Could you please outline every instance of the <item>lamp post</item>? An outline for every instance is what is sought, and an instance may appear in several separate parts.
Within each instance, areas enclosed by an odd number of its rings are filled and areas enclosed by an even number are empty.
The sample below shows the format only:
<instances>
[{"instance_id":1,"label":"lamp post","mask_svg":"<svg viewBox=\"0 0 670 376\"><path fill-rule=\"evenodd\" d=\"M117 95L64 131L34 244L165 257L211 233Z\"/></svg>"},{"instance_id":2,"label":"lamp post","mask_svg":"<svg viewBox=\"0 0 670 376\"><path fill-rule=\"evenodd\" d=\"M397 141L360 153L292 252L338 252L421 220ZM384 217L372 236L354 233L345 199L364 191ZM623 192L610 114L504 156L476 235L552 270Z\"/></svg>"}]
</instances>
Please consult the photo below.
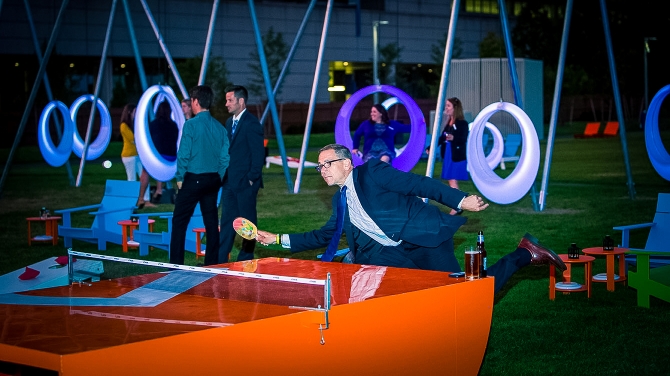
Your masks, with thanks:
<instances>
[{"instance_id":1,"label":"lamp post","mask_svg":"<svg viewBox=\"0 0 670 376\"><path fill-rule=\"evenodd\" d=\"M389 23L388 21L373 21L373 84L376 85L380 84L378 76L378 48L379 50L378 41L378 31L379 25L385 25ZM374 104L379 103L378 97L378 93L374 92Z\"/></svg>"},{"instance_id":2,"label":"lamp post","mask_svg":"<svg viewBox=\"0 0 670 376\"><path fill-rule=\"evenodd\" d=\"M648 41L655 40L657 39L654 37L645 37L644 40L644 93L645 105L644 110L646 114L649 104L648 99L648 74L647 55L650 51L649 45Z\"/></svg>"}]
</instances>

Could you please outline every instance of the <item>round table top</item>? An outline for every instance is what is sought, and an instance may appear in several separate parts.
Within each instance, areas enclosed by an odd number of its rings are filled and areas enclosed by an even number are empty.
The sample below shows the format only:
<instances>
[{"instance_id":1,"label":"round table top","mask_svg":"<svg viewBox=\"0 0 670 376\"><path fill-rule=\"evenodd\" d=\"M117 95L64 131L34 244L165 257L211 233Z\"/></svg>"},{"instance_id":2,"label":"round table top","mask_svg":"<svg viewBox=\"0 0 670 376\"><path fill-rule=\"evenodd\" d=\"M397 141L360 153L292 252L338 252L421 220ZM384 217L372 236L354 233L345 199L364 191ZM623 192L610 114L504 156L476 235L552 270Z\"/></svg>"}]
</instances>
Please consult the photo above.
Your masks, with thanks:
<instances>
[{"instance_id":1,"label":"round table top","mask_svg":"<svg viewBox=\"0 0 670 376\"><path fill-rule=\"evenodd\" d=\"M593 255L615 255L622 254L629 250L629 248L624 248L616 247L611 251L604 251L602 247L591 247L589 248L585 248L581 250L584 254Z\"/></svg>"},{"instance_id":2,"label":"round table top","mask_svg":"<svg viewBox=\"0 0 670 376\"><path fill-rule=\"evenodd\" d=\"M118 221L117 224L122 225L139 226L139 221L133 221L129 219L125 220ZM149 219L148 222L150 224L154 223L156 221L152 219Z\"/></svg>"},{"instance_id":3,"label":"round table top","mask_svg":"<svg viewBox=\"0 0 670 376\"><path fill-rule=\"evenodd\" d=\"M558 256L566 263L584 263L591 262L595 260L595 257L582 255L579 256L579 259L574 259L568 258L568 254L559 254Z\"/></svg>"},{"instance_id":4,"label":"round table top","mask_svg":"<svg viewBox=\"0 0 670 376\"><path fill-rule=\"evenodd\" d=\"M27 217L26 220L29 221L41 221L58 220L62 218L59 216L50 216L45 218L41 217Z\"/></svg>"},{"instance_id":5,"label":"round table top","mask_svg":"<svg viewBox=\"0 0 670 376\"><path fill-rule=\"evenodd\" d=\"M207 230L203 227L199 228L195 228L191 231L198 233L205 233L206 231ZM219 228L220 230L220 225Z\"/></svg>"}]
</instances>

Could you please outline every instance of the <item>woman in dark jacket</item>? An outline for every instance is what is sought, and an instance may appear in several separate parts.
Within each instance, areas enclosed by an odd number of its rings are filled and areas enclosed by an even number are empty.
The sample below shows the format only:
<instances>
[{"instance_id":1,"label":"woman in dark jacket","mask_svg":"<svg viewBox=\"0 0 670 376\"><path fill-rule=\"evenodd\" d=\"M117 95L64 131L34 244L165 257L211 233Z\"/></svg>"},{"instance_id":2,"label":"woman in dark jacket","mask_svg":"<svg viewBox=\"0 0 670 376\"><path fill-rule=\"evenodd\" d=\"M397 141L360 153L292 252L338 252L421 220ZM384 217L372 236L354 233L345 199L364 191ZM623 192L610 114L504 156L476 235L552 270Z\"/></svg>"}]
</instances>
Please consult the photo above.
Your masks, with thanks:
<instances>
[{"instance_id":1,"label":"woman in dark jacket","mask_svg":"<svg viewBox=\"0 0 670 376\"><path fill-rule=\"evenodd\" d=\"M445 106L445 126L438 142L441 148L443 163L441 178L448 181L450 187L458 189L458 181L464 181L469 180L469 174L467 170L466 149L466 145L469 132L469 124L465 121L462 104L458 98L455 97L447 99ZM451 214L455 214L456 210L452 210Z\"/></svg>"}]
</instances>

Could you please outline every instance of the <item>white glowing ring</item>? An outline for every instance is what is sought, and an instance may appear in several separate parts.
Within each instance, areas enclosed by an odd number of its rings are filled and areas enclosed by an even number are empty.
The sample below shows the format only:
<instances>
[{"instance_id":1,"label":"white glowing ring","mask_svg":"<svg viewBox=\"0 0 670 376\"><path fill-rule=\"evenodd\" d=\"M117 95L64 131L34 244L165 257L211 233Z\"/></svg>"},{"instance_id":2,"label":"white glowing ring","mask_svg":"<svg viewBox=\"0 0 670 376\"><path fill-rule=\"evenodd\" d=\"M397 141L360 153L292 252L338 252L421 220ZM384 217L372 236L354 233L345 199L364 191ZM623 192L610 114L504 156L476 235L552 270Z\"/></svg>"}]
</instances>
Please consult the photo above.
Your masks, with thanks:
<instances>
[{"instance_id":1,"label":"white glowing ring","mask_svg":"<svg viewBox=\"0 0 670 376\"><path fill-rule=\"evenodd\" d=\"M165 98L169 102L172 112L173 117L179 128L178 146L181 138L183 125L185 120L181 108L181 103L176 97L173 90L168 86L154 85L147 89L141 97L136 110L136 114L134 122L134 132L137 151L143 166L151 177L159 181L168 181L172 179L176 173L177 165L176 161L168 161L161 156L156 149L153 142L149 131L148 110L154 107L151 100L158 95L158 99Z\"/></svg>"},{"instance_id":2,"label":"white glowing ring","mask_svg":"<svg viewBox=\"0 0 670 376\"><path fill-rule=\"evenodd\" d=\"M491 169L495 169L495 168L501 161L503 156L504 150L504 140L502 135L498 128L493 124L489 122L486 122L486 127L491 133L493 137L493 145L491 150L486 157L487 164ZM473 123L469 123L469 129L472 130ZM482 148L484 147L483 142L483 131L482 134L482 140L481 142ZM469 139L472 133L469 133L468 138Z\"/></svg>"},{"instance_id":3,"label":"white glowing ring","mask_svg":"<svg viewBox=\"0 0 670 376\"><path fill-rule=\"evenodd\" d=\"M498 102L485 107L477 116L473 123L472 135L468 138L467 157L468 168L473 181L481 193L491 201L500 204L510 204L519 200L529 191L533 184L537 175L540 161L540 148L537 133L531 120L524 111L512 103ZM485 124L492 115L499 111L505 111L512 115L520 125L522 137L522 149L518 164L510 176L504 179L498 176L487 163L482 146L482 137Z\"/></svg>"},{"instance_id":4,"label":"white glowing ring","mask_svg":"<svg viewBox=\"0 0 670 376\"><path fill-rule=\"evenodd\" d=\"M645 141L648 154L651 162L655 170L666 180L670 180L670 157L661 139L658 124L658 118L662 102L670 92L670 84L659 90L650 103L646 117L645 124Z\"/></svg>"},{"instance_id":5,"label":"white glowing ring","mask_svg":"<svg viewBox=\"0 0 670 376\"><path fill-rule=\"evenodd\" d=\"M96 103L101 120L99 132L95 140L89 144L86 160L92 160L96 159L102 155L106 149L111 139L112 130L111 117L108 108L99 97ZM70 116L74 125L73 132L73 143L72 150L80 159L82 155L84 147L84 142L80 135L76 126L77 122L77 114L81 105L87 101L92 102L95 97L90 94L85 94L75 100L70 107Z\"/></svg>"},{"instance_id":6,"label":"white glowing ring","mask_svg":"<svg viewBox=\"0 0 670 376\"><path fill-rule=\"evenodd\" d=\"M59 101L52 101L47 104L43 110L39 120L38 137L38 142L40 150L47 163L54 167L59 167L66 163L70 156L72 148L73 140L72 134L74 130L74 126L70 116L70 112L67 105ZM55 109L59 110L62 114L64 125L60 144L57 148L53 142L49 130L49 118L51 114Z\"/></svg>"}]
</instances>

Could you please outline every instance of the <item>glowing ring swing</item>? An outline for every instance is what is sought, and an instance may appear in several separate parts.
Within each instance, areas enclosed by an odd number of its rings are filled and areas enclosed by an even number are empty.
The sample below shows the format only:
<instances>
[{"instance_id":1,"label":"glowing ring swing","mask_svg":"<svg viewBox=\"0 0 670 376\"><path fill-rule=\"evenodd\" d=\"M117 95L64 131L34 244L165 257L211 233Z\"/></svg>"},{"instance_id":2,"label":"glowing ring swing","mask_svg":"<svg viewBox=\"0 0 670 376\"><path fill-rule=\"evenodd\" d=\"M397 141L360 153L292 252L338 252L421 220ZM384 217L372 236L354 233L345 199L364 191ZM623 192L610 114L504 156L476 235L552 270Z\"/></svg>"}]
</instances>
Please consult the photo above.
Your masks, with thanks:
<instances>
[{"instance_id":1,"label":"glowing ring swing","mask_svg":"<svg viewBox=\"0 0 670 376\"><path fill-rule=\"evenodd\" d=\"M502 135L498 128L493 124L489 122L485 123L486 128L490 131L493 137L493 146L486 158L487 163L490 168L493 169L501 162L503 156L504 150L504 140ZM470 132L474 123L469 124ZM484 147L483 142L483 131L482 134L482 143L481 141L482 148ZM469 139L471 135L469 132L468 139Z\"/></svg>"},{"instance_id":2,"label":"glowing ring swing","mask_svg":"<svg viewBox=\"0 0 670 376\"><path fill-rule=\"evenodd\" d=\"M402 153L392 160L392 164L396 169L407 172L413 168L420 159L424 149L426 132L426 124L422 113L419 107L408 94L397 88L389 85L373 85L361 89L354 93L343 105L338 114L335 127L335 142L341 144L351 149L353 148L353 141L350 129L350 121L351 115L356 105L365 97L376 92L380 92L397 97L400 102L404 104L409 114L411 126L411 130L409 139ZM353 162L355 166L359 165L363 163L362 158L353 154Z\"/></svg>"},{"instance_id":3,"label":"glowing ring swing","mask_svg":"<svg viewBox=\"0 0 670 376\"><path fill-rule=\"evenodd\" d=\"M645 141L648 155L655 170L666 180L670 180L670 157L661 139L658 124L658 119L661 105L666 96L670 93L670 84L659 90L650 103L646 117L645 124Z\"/></svg>"},{"instance_id":4,"label":"glowing ring swing","mask_svg":"<svg viewBox=\"0 0 670 376\"><path fill-rule=\"evenodd\" d=\"M99 132L95 140L89 144L86 160L93 160L99 158L105 151L111 139L112 130L111 117L108 108L102 100L98 97L96 104L101 120ZM84 102L93 102L94 96L90 94L85 94L76 99L72 104L70 108L70 115L73 125L76 125L77 114L79 109ZM79 134L77 127L73 126L73 141L72 150L80 159L82 155L84 147L84 142Z\"/></svg>"},{"instance_id":5,"label":"glowing ring swing","mask_svg":"<svg viewBox=\"0 0 670 376\"><path fill-rule=\"evenodd\" d=\"M154 145L149 131L148 110L153 107L152 100L157 95L158 99L165 98L170 105L172 112L172 116L177 124L179 129L178 146L181 138L183 125L185 120L181 108L181 103L176 97L173 90L168 86L154 85L147 89L141 97L136 110L136 114L134 122L134 132L137 151L143 166L152 177L159 181L170 181L174 176L177 169L177 161L168 161L159 154Z\"/></svg>"},{"instance_id":6,"label":"glowing ring swing","mask_svg":"<svg viewBox=\"0 0 670 376\"><path fill-rule=\"evenodd\" d=\"M397 104L404 104L396 97L390 97L383 101L381 104L387 111L393 106ZM397 152L396 158L402 154L406 148L408 144L406 144L401 147L402 148L396 149L396 154Z\"/></svg>"},{"instance_id":7,"label":"glowing ring swing","mask_svg":"<svg viewBox=\"0 0 670 376\"><path fill-rule=\"evenodd\" d=\"M71 136L74 131L74 125L71 119L69 108L63 102L57 101L51 101L44 108L40 117L38 125L38 142L41 153L48 164L54 167L60 167L68 161L71 153L73 142L73 137ZM60 144L56 147L53 142L49 130L49 118L54 110L60 111L63 117L64 125Z\"/></svg>"},{"instance_id":8,"label":"glowing ring swing","mask_svg":"<svg viewBox=\"0 0 670 376\"><path fill-rule=\"evenodd\" d=\"M537 134L532 122L525 112L514 104L503 102L498 102L485 107L477 116L473 123L472 133L468 140L467 151L467 162L471 177L479 191L491 201L500 204L511 204L521 199L531 188L537 175L540 161L540 148ZM504 111L513 116L520 125L522 137L522 151L517 165L511 175L504 179L495 174L488 164L482 146L482 138L485 124L492 115L499 111Z\"/></svg>"}]
</instances>

